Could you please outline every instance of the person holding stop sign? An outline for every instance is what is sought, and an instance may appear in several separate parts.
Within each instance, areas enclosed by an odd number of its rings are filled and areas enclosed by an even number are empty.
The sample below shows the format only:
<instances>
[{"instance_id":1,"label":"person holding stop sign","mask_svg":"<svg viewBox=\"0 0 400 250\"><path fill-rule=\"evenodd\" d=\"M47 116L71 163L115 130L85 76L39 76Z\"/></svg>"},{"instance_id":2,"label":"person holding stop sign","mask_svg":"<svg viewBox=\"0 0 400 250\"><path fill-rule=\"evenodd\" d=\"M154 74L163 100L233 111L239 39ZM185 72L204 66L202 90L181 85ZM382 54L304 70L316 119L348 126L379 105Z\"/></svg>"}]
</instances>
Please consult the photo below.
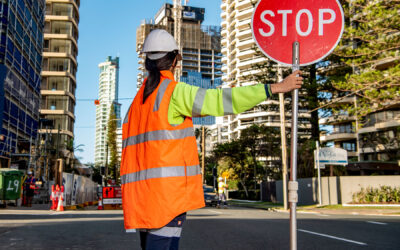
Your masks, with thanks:
<instances>
[{"instance_id":1,"label":"person holding stop sign","mask_svg":"<svg viewBox=\"0 0 400 250\"><path fill-rule=\"evenodd\" d=\"M195 135L193 127L192 118L210 115L219 116L241 113L264 101L273 94L288 92L301 87L303 80L299 71L294 72L281 82L274 84L265 84L261 83L251 86L217 89L204 89L184 83L177 83L174 78L174 72L178 63L182 58L175 40L167 31L158 29L151 31L144 42L142 51L146 56L145 66L149 74L141 88L138 92L124 120L123 127L123 147L121 164L122 201L123 205L125 229L129 232L140 230L141 245L143 249L177 249L183 225L187 211L204 207L204 196Z\"/></svg>"}]
</instances>

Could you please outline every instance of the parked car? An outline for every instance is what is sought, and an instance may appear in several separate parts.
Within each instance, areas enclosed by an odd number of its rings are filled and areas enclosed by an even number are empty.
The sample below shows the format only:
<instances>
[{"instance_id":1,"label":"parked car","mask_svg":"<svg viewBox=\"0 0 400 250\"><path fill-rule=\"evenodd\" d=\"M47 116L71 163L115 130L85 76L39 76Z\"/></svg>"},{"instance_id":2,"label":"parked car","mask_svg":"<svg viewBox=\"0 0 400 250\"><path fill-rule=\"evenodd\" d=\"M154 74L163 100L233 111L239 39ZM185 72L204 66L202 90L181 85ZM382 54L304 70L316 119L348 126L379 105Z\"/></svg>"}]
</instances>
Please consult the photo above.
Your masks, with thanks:
<instances>
[{"instance_id":1,"label":"parked car","mask_svg":"<svg viewBox=\"0 0 400 250\"><path fill-rule=\"evenodd\" d=\"M203 185L204 195L204 201L205 199L206 206L217 206L218 201L218 197L213 187L211 186Z\"/></svg>"}]
</instances>

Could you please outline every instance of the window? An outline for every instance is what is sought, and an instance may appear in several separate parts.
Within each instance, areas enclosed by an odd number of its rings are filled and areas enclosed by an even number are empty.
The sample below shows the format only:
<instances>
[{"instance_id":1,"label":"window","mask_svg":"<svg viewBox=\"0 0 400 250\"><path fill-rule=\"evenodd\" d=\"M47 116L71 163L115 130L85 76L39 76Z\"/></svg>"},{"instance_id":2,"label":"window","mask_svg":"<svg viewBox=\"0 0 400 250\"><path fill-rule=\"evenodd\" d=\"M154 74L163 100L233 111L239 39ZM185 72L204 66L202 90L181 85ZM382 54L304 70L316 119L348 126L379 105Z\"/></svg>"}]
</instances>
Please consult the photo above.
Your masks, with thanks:
<instances>
[{"instance_id":1,"label":"window","mask_svg":"<svg viewBox=\"0 0 400 250\"><path fill-rule=\"evenodd\" d=\"M348 151L352 152L356 151L356 144L353 142L343 142L342 144L342 148Z\"/></svg>"}]
</instances>

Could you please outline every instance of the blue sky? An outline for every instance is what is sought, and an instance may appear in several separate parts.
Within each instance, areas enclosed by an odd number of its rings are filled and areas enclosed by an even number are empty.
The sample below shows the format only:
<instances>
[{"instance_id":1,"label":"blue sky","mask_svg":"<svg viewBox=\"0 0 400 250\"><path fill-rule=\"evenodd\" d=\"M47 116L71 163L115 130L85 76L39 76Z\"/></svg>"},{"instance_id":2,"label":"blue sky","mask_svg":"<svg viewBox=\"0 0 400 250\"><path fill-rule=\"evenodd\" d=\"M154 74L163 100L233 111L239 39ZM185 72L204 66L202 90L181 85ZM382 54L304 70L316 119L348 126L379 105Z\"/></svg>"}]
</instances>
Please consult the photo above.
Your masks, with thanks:
<instances>
[{"instance_id":1,"label":"blue sky","mask_svg":"<svg viewBox=\"0 0 400 250\"><path fill-rule=\"evenodd\" d=\"M75 146L82 144L83 152L76 153L83 163L94 162L95 132L95 110L94 99L97 99L98 93L98 79L99 73L98 64L104 61L107 56L120 56L119 89L119 98L133 98L136 92L137 60L137 54L135 50L136 42L136 29L140 24L141 20L152 18L163 4L167 2L172 3L172 0L168 1L164 0L150 0L146 1L138 0L86 0L81 1L80 12L79 35L78 46L79 48L76 99L77 98L75 113L76 117L75 126ZM206 9L204 25L220 25L220 0L190 0L188 6L201 7ZM122 106L120 115L124 116L132 100L121 100Z\"/></svg>"}]
</instances>

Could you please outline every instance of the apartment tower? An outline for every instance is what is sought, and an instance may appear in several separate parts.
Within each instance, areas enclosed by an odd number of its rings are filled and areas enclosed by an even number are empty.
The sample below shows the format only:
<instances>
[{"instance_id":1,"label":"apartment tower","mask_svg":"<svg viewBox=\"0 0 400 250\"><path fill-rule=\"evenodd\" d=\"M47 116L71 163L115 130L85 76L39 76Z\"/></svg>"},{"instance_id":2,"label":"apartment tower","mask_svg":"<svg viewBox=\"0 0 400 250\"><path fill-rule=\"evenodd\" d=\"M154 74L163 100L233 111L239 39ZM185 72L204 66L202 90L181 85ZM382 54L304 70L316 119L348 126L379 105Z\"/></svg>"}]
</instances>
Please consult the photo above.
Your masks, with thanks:
<instances>
[{"instance_id":1,"label":"apartment tower","mask_svg":"<svg viewBox=\"0 0 400 250\"><path fill-rule=\"evenodd\" d=\"M39 129L42 139L46 144L46 148L53 152L53 157L70 159L74 158L71 148L73 144L74 134L75 111L76 99L75 99L77 63L78 47L78 36L79 12L80 0L46 0L45 31L44 37L43 60L41 94L42 96L40 116L43 121Z\"/></svg>"},{"instance_id":2,"label":"apartment tower","mask_svg":"<svg viewBox=\"0 0 400 250\"><path fill-rule=\"evenodd\" d=\"M106 159L110 160L110 155L108 151L107 141L108 127L108 123L110 116L111 108L116 113L117 128L121 127L120 109L121 104L118 103L118 95L119 73L119 57L113 58L110 55L105 62L99 64L98 66L100 70L99 81L99 88L98 103L96 107L96 121L95 144L95 165L106 166Z\"/></svg>"}]
</instances>

